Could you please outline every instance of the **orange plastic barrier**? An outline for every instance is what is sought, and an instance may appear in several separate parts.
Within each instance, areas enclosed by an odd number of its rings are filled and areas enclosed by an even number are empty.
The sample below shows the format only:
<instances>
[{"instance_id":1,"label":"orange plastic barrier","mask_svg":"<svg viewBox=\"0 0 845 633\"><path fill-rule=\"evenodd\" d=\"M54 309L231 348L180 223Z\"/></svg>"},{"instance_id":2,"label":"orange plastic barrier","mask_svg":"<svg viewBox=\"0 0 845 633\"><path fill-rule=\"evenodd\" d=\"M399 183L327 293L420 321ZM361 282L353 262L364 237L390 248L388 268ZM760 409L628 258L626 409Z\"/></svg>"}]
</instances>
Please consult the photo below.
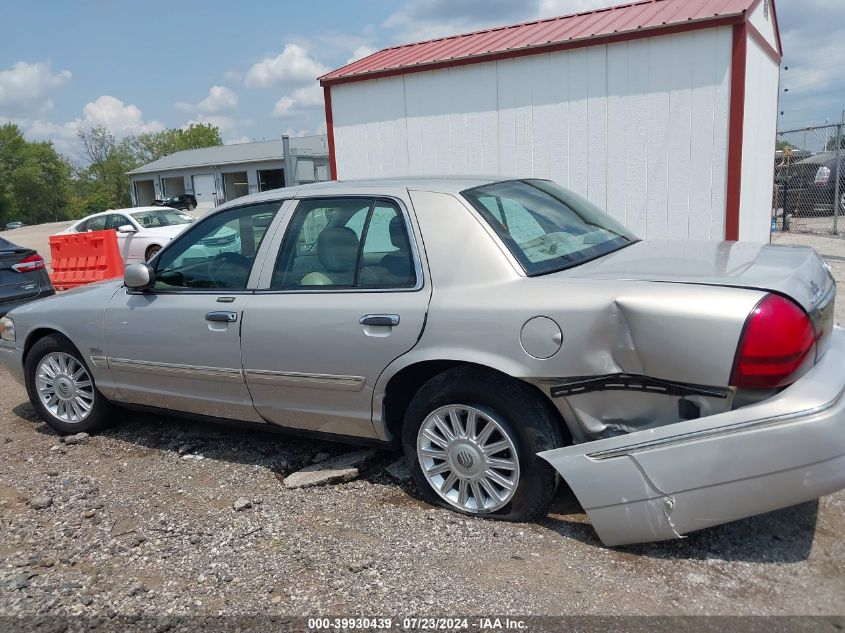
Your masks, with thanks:
<instances>
[{"instance_id":1,"label":"orange plastic barrier","mask_svg":"<svg viewBox=\"0 0 845 633\"><path fill-rule=\"evenodd\" d=\"M117 243L116 231L111 230L51 236L49 240L52 258L52 269L51 280L56 289L65 290L86 284L123 276L124 265Z\"/></svg>"}]
</instances>

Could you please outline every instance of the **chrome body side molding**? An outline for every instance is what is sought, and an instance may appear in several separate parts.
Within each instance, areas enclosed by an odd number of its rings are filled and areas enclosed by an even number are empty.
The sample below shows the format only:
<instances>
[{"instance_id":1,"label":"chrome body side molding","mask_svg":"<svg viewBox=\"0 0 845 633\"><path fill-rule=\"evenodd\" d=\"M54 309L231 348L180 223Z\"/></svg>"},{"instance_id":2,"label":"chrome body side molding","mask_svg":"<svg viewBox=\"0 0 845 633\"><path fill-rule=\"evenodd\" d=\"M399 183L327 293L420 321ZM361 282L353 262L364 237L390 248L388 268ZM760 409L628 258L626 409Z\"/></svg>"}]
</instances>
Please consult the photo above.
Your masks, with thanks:
<instances>
[{"instance_id":1,"label":"chrome body side molding","mask_svg":"<svg viewBox=\"0 0 845 633\"><path fill-rule=\"evenodd\" d=\"M317 388L341 391L350 391L357 392L362 390L366 379L361 376L333 375L329 374L316 374L246 369L247 382L272 386L281 386L305 388Z\"/></svg>"}]
</instances>

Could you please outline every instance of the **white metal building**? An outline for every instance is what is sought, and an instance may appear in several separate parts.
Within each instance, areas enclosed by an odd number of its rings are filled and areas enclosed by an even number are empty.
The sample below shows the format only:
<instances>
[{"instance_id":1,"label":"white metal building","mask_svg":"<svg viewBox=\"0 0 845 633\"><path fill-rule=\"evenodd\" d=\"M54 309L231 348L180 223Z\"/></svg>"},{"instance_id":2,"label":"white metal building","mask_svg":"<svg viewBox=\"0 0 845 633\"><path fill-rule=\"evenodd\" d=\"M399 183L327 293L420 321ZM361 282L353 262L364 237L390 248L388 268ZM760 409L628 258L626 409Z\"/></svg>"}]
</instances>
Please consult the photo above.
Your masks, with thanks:
<instances>
[{"instance_id":1,"label":"white metal building","mask_svg":"<svg viewBox=\"0 0 845 633\"><path fill-rule=\"evenodd\" d=\"M329 180L327 139L325 135L314 136L217 146L177 152L128 172L133 206L145 206L151 204L153 199L187 193L193 194L201 211L210 209L222 203L248 194L289 185Z\"/></svg>"},{"instance_id":2,"label":"white metal building","mask_svg":"<svg viewBox=\"0 0 845 633\"><path fill-rule=\"evenodd\" d=\"M642 237L769 241L781 47L774 0L648 0L631 4L386 49L322 76L333 178L434 174L486 174L545 177L558 181L602 206Z\"/></svg>"}]
</instances>

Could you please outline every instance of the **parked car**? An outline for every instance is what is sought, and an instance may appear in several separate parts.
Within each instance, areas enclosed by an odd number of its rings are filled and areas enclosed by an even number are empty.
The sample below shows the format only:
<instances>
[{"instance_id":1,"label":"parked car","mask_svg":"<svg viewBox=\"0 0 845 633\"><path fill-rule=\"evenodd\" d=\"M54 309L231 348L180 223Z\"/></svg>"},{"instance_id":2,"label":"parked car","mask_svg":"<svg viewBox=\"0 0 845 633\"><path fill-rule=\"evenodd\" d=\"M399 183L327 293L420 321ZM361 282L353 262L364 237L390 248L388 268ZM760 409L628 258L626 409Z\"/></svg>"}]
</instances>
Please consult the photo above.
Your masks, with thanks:
<instances>
[{"instance_id":1,"label":"parked car","mask_svg":"<svg viewBox=\"0 0 845 633\"><path fill-rule=\"evenodd\" d=\"M836 191L836 152L826 152L796 161L788 162L776 168L775 175L776 195L775 208L785 208L787 212L800 216L828 216L833 214ZM840 215L845 215L845 152L843 152L840 161L839 177L840 185L838 205ZM787 198L783 199L785 190ZM786 199L787 205L783 206Z\"/></svg>"},{"instance_id":2,"label":"parked car","mask_svg":"<svg viewBox=\"0 0 845 633\"><path fill-rule=\"evenodd\" d=\"M58 235L111 229L117 231L118 245L126 264L149 261L168 243L182 232L193 222L194 218L181 211L172 208L154 206L112 210L88 216L59 232Z\"/></svg>"},{"instance_id":3,"label":"parked car","mask_svg":"<svg viewBox=\"0 0 845 633\"><path fill-rule=\"evenodd\" d=\"M734 243L642 241L592 204L548 180L412 179L320 184L263 192L225 204L181 233L153 262L129 266L122 281L103 282L13 311L2 323L2 361L27 390L35 409L58 433L92 432L117 419L113 405L229 420L232 424L327 434L333 438L401 446L422 495L432 502L466 514L523 521L544 513L561 476L576 494L602 540L609 545L677 538L691 531L806 501L845 487L845 331L832 325L836 287L830 271L812 248ZM187 256L227 227L241 235L238 251L201 257Z\"/></svg>"},{"instance_id":4,"label":"parked car","mask_svg":"<svg viewBox=\"0 0 845 633\"><path fill-rule=\"evenodd\" d=\"M181 194L159 199L155 199L152 204L155 206L163 206L177 209L190 211L196 208L197 204L197 201L195 196L191 194Z\"/></svg>"},{"instance_id":5,"label":"parked car","mask_svg":"<svg viewBox=\"0 0 845 633\"><path fill-rule=\"evenodd\" d=\"M54 295L55 292L47 272L44 258L34 250L20 246L0 237L0 318L16 307L32 301Z\"/></svg>"},{"instance_id":6,"label":"parked car","mask_svg":"<svg viewBox=\"0 0 845 633\"><path fill-rule=\"evenodd\" d=\"M8 230L12 230L22 228L26 226L25 224L19 221L12 221L14 222L7 223L5 227L7 231Z\"/></svg>"}]
</instances>

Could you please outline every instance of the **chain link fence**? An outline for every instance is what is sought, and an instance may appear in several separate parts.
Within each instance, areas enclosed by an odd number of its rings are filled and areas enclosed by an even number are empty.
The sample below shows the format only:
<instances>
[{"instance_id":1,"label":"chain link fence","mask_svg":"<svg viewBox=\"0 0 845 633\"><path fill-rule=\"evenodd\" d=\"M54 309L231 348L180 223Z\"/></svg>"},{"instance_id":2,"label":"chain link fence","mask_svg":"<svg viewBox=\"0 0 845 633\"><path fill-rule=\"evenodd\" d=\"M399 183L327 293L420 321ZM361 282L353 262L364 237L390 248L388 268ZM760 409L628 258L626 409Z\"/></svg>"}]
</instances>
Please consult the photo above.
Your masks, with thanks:
<instances>
[{"instance_id":1,"label":"chain link fence","mask_svg":"<svg viewBox=\"0 0 845 633\"><path fill-rule=\"evenodd\" d=\"M775 166L773 206L773 230L813 233L827 235L845 235L845 163L845 128L840 124L778 132Z\"/></svg>"}]
</instances>

